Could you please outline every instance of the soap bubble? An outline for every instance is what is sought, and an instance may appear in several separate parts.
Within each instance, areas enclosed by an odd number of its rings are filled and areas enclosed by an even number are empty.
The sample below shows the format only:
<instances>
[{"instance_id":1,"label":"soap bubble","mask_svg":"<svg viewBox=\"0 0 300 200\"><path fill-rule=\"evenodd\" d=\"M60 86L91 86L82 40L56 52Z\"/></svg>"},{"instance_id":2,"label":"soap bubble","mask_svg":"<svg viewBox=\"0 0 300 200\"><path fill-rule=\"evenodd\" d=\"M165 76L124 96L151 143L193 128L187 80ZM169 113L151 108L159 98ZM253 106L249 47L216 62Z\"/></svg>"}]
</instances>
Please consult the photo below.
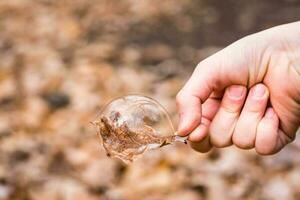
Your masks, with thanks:
<instances>
[{"instance_id":1,"label":"soap bubble","mask_svg":"<svg viewBox=\"0 0 300 200\"><path fill-rule=\"evenodd\" d=\"M169 116L165 108L155 100L148 97L137 95L128 95L116 99L110 102L101 112L95 123L97 125L99 134L101 136L104 148L109 156L116 157L127 163L133 161L136 157L144 152L148 149L154 149L171 143L175 141L186 141L183 139L174 135L175 132Z\"/></svg>"}]
</instances>

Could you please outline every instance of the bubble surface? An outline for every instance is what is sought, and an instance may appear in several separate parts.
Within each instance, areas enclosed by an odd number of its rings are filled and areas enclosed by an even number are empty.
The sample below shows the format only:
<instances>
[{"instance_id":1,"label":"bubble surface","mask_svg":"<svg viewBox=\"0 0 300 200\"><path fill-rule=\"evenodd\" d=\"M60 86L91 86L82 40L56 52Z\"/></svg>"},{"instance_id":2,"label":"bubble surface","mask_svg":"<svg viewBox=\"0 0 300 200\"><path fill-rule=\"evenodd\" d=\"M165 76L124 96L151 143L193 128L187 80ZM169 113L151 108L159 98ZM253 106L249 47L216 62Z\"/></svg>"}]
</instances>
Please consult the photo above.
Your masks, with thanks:
<instances>
[{"instance_id":1,"label":"bubble surface","mask_svg":"<svg viewBox=\"0 0 300 200\"><path fill-rule=\"evenodd\" d=\"M101 136L103 144L108 156L116 157L127 163L131 162L136 158L147 150L161 147L171 143L176 140L175 132L169 116L165 108L155 100L146 96L134 95L128 95L116 99L110 102L101 112L95 123L97 125L99 134Z\"/></svg>"}]
</instances>

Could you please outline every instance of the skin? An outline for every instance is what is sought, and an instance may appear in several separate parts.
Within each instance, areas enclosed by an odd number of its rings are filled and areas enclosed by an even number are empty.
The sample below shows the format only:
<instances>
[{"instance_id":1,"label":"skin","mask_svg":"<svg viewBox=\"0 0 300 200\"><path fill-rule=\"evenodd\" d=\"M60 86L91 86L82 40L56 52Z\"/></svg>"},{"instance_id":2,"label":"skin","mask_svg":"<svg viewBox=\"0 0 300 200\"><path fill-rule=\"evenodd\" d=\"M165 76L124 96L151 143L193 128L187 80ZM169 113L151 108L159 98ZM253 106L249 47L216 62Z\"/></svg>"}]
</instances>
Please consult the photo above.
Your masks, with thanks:
<instances>
[{"instance_id":1,"label":"skin","mask_svg":"<svg viewBox=\"0 0 300 200\"><path fill-rule=\"evenodd\" d=\"M207 152L213 147L221 148L234 145L242 149L255 149L260 155L270 155L278 152L287 144L293 141L300 123L300 21L275 27L243 38L204 60L198 64L190 78L178 94L176 99L180 119L177 135L188 136L192 148L200 152Z\"/></svg>"}]
</instances>

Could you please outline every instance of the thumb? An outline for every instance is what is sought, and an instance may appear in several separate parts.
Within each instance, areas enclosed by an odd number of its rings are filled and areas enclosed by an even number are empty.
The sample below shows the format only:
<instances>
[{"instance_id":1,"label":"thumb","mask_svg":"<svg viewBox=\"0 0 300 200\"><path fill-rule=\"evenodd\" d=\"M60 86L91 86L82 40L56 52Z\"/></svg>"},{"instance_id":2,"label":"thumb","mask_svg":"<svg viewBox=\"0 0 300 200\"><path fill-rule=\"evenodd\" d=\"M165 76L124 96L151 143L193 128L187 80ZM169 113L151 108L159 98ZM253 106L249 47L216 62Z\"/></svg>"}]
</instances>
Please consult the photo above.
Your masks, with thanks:
<instances>
[{"instance_id":1,"label":"thumb","mask_svg":"<svg viewBox=\"0 0 300 200\"><path fill-rule=\"evenodd\" d=\"M219 58L218 59L213 56L205 60L198 64L194 71L192 75L185 85L176 96L176 102L179 114L178 135L185 136L192 132L201 122L202 113L202 109L201 105L205 102L213 91L217 88L216 84L220 78L220 65L217 63Z\"/></svg>"}]
</instances>

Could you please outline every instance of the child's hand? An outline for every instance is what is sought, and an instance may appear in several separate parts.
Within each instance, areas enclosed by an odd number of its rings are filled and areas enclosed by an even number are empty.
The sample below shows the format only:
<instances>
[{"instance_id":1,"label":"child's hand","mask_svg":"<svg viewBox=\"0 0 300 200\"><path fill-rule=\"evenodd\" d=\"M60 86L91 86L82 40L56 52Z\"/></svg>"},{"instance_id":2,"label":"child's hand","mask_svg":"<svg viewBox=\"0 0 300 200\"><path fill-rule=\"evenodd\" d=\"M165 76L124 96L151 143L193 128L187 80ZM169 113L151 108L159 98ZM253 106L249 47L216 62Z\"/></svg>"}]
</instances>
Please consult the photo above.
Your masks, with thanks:
<instances>
[{"instance_id":1,"label":"child's hand","mask_svg":"<svg viewBox=\"0 0 300 200\"><path fill-rule=\"evenodd\" d=\"M293 140L300 123L300 22L276 27L244 38L238 41L199 63L190 79L177 95L177 102L180 118L178 134L182 136L189 135L189 139L193 148L201 152L207 152L213 147L225 147L234 144L243 149L255 148L259 154L267 155L276 153Z\"/></svg>"}]
</instances>

